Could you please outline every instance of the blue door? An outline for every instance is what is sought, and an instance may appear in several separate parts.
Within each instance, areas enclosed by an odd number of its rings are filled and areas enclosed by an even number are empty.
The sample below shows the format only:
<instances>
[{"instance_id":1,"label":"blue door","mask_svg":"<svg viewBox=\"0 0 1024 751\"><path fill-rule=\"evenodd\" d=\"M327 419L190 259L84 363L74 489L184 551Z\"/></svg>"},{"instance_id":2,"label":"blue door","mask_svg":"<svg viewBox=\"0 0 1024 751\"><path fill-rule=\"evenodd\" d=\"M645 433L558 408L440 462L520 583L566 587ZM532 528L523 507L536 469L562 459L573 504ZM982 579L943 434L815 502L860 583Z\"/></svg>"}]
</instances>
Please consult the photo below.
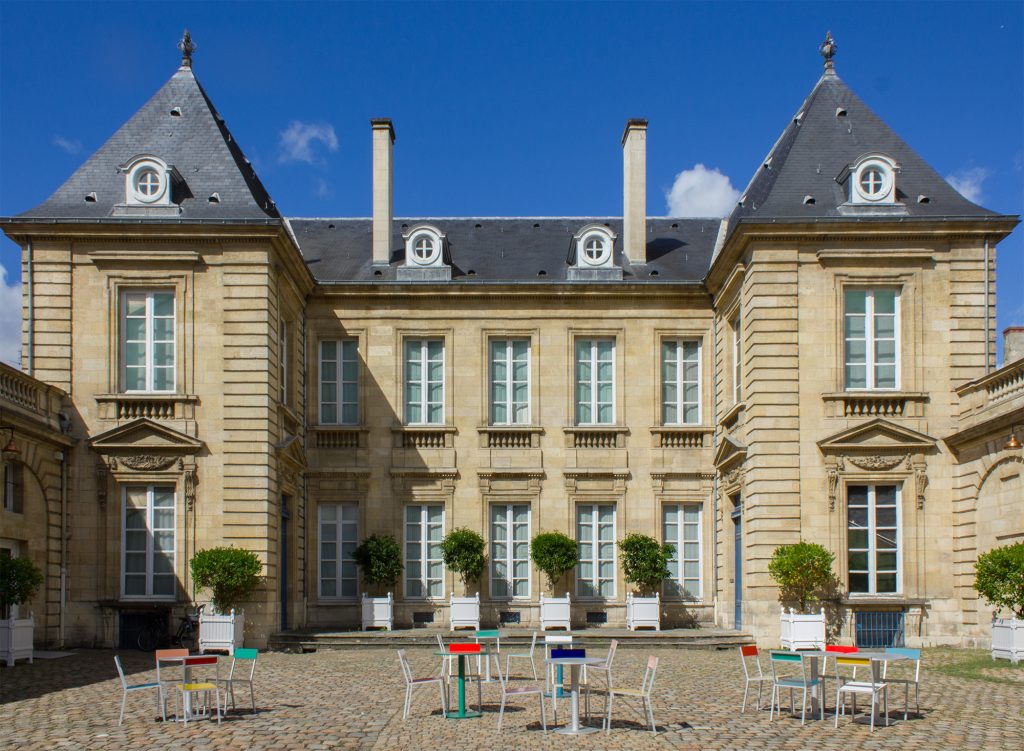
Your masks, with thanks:
<instances>
[{"instance_id":1,"label":"blue door","mask_svg":"<svg viewBox=\"0 0 1024 751\"><path fill-rule=\"evenodd\" d=\"M282 496L281 515L280 561L280 627L282 631L288 630L288 601L289 597L288 586L288 540L290 513L288 508L289 496Z\"/></svg>"},{"instance_id":2,"label":"blue door","mask_svg":"<svg viewBox=\"0 0 1024 751\"><path fill-rule=\"evenodd\" d=\"M738 630L742 628L742 508L738 503L734 508L731 515L734 525L734 628Z\"/></svg>"}]
</instances>

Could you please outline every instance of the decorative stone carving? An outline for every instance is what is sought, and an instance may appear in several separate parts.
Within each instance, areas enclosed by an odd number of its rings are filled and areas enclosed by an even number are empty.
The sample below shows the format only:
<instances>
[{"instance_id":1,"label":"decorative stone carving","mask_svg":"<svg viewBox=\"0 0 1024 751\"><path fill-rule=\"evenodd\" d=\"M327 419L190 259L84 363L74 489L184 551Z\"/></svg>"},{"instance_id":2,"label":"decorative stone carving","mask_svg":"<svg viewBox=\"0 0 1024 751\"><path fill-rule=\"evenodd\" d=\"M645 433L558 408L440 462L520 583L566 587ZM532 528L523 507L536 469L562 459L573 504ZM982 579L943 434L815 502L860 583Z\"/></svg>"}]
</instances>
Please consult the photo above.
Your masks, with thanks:
<instances>
[{"instance_id":1,"label":"decorative stone carving","mask_svg":"<svg viewBox=\"0 0 1024 751\"><path fill-rule=\"evenodd\" d=\"M928 485L928 478L925 467L919 466L916 471L916 493L917 509L924 509L925 497L925 492Z\"/></svg>"},{"instance_id":2,"label":"decorative stone carving","mask_svg":"<svg viewBox=\"0 0 1024 751\"><path fill-rule=\"evenodd\" d=\"M739 483L742 477L742 468L736 467L727 473L723 479L723 484L726 486L734 485Z\"/></svg>"},{"instance_id":3,"label":"decorative stone carving","mask_svg":"<svg viewBox=\"0 0 1024 751\"><path fill-rule=\"evenodd\" d=\"M173 456L163 456L148 454L142 454L140 455L128 455L121 457L121 462L128 468L138 471L160 471L165 470L172 466L178 459Z\"/></svg>"},{"instance_id":4,"label":"decorative stone carving","mask_svg":"<svg viewBox=\"0 0 1024 751\"><path fill-rule=\"evenodd\" d=\"M197 480L197 473L195 468L192 468L185 472L183 477L184 493L187 509L192 510L195 504L196 492L195 488Z\"/></svg>"},{"instance_id":5,"label":"decorative stone carving","mask_svg":"<svg viewBox=\"0 0 1024 751\"><path fill-rule=\"evenodd\" d=\"M829 510L830 512L835 510L839 473L837 468L830 468L827 473L828 481L828 492Z\"/></svg>"},{"instance_id":6,"label":"decorative stone carving","mask_svg":"<svg viewBox=\"0 0 1024 751\"><path fill-rule=\"evenodd\" d=\"M853 465L861 469L871 471L882 471L891 470L902 462L906 458L902 455L891 456L879 455L870 455L868 456L852 456L846 457ZM907 460L909 463L909 456Z\"/></svg>"}]
</instances>

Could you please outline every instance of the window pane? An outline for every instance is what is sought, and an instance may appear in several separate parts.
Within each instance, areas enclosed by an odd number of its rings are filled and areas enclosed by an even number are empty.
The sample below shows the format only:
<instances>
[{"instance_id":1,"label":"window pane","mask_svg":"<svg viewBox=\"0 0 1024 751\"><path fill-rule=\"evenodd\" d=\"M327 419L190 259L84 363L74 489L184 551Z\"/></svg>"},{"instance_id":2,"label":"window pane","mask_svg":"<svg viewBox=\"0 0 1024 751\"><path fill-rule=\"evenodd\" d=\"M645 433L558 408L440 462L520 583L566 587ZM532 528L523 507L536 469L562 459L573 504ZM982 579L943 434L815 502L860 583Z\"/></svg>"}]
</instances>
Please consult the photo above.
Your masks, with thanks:
<instances>
[{"instance_id":1,"label":"window pane","mask_svg":"<svg viewBox=\"0 0 1024 751\"><path fill-rule=\"evenodd\" d=\"M153 314L156 316L174 316L174 296L170 293L153 293Z\"/></svg>"},{"instance_id":2,"label":"window pane","mask_svg":"<svg viewBox=\"0 0 1024 751\"><path fill-rule=\"evenodd\" d=\"M862 314L866 312L866 290L847 289L845 293L845 304L846 312L851 313L860 313Z\"/></svg>"},{"instance_id":3,"label":"window pane","mask_svg":"<svg viewBox=\"0 0 1024 751\"><path fill-rule=\"evenodd\" d=\"M896 290L874 290L874 306L876 314L894 314L895 310Z\"/></svg>"},{"instance_id":4,"label":"window pane","mask_svg":"<svg viewBox=\"0 0 1024 751\"><path fill-rule=\"evenodd\" d=\"M869 575L866 573L855 573L851 572L849 575L849 592L864 593L869 592Z\"/></svg>"}]
</instances>

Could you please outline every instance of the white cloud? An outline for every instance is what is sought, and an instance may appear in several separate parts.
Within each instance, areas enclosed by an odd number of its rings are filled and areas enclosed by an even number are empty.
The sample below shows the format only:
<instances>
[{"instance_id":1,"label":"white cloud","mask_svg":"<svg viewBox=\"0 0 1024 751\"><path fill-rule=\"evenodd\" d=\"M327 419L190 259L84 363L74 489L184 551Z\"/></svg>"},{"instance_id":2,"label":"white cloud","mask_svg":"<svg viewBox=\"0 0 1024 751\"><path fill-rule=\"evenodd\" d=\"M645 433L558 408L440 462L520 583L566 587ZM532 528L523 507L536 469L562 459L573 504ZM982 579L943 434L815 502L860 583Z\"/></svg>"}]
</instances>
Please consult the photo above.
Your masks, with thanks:
<instances>
[{"instance_id":1,"label":"white cloud","mask_svg":"<svg viewBox=\"0 0 1024 751\"><path fill-rule=\"evenodd\" d=\"M300 161L312 164L317 160L314 151L314 142L320 142L329 151L333 152L338 150L338 141L333 126L327 123L304 123L300 121L292 121L286 129L281 133L279 161L283 163Z\"/></svg>"},{"instance_id":2,"label":"white cloud","mask_svg":"<svg viewBox=\"0 0 1024 751\"><path fill-rule=\"evenodd\" d=\"M321 178L317 178L316 185L314 191L314 195L319 198L324 199L330 198L333 194L333 191L328 182Z\"/></svg>"},{"instance_id":3,"label":"white cloud","mask_svg":"<svg viewBox=\"0 0 1024 751\"><path fill-rule=\"evenodd\" d=\"M709 169L699 162L691 170L684 170L677 175L673 185L666 193L668 215L674 217L720 217L729 214L740 196L740 192L733 187L729 178L716 168Z\"/></svg>"},{"instance_id":4,"label":"white cloud","mask_svg":"<svg viewBox=\"0 0 1024 751\"><path fill-rule=\"evenodd\" d=\"M7 269L0 265L0 310L6 311L0 318L0 361L19 367L20 362L22 293L21 282L7 283Z\"/></svg>"},{"instance_id":5,"label":"white cloud","mask_svg":"<svg viewBox=\"0 0 1024 751\"><path fill-rule=\"evenodd\" d=\"M80 153L82 149L82 143L76 139L70 139L57 135L53 137L53 144L55 145L70 155L76 155Z\"/></svg>"},{"instance_id":6,"label":"white cloud","mask_svg":"<svg viewBox=\"0 0 1024 751\"><path fill-rule=\"evenodd\" d=\"M965 198L973 203L979 203L984 199L982 188L983 183L990 175L990 171L983 167L974 167L972 168L964 168L946 176L946 181Z\"/></svg>"}]
</instances>

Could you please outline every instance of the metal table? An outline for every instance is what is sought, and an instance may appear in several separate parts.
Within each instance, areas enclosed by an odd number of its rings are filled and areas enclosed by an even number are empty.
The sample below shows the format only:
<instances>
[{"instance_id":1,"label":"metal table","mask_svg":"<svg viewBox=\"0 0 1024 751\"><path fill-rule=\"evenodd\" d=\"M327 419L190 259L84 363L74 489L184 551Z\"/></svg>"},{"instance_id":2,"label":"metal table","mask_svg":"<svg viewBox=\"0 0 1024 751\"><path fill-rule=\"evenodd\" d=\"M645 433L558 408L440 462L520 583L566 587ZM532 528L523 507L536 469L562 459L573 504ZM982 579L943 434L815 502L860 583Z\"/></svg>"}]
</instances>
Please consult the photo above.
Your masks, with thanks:
<instances>
[{"instance_id":1,"label":"metal table","mask_svg":"<svg viewBox=\"0 0 1024 751\"><path fill-rule=\"evenodd\" d=\"M570 735L580 735L597 732L599 728L580 726L579 721L579 684L578 679L580 666L596 664L604 662L604 658L592 657L561 657L559 658L547 658L546 663L557 666L569 666L571 673L571 722L568 726L556 729L555 732Z\"/></svg>"},{"instance_id":2,"label":"metal table","mask_svg":"<svg viewBox=\"0 0 1024 751\"><path fill-rule=\"evenodd\" d=\"M478 651L469 652L458 650L452 651L450 647L443 650L437 650L433 653L438 656L449 657L458 657L458 712L448 711L445 716L449 719L461 719L474 718L482 716L481 711L467 711L465 697L466 668L465 657L470 656L486 656L489 660L490 652L482 648Z\"/></svg>"}]
</instances>

